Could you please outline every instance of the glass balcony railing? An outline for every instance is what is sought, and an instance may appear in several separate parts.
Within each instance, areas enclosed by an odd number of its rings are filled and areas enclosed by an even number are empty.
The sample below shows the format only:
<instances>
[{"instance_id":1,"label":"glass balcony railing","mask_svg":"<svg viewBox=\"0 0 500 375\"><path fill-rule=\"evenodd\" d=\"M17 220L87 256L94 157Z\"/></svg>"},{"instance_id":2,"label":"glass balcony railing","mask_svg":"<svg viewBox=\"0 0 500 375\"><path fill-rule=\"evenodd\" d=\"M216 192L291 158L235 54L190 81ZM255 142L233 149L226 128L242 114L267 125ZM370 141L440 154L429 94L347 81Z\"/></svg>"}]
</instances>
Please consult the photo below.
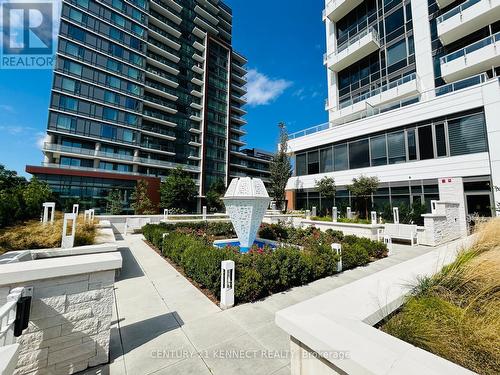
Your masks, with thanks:
<instances>
[{"instance_id":1,"label":"glass balcony railing","mask_svg":"<svg viewBox=\"0 0 500 375\"><path fill-rule=\"evenodd\" d=\"M474 5L482 1L483 0L469 0L453 8L441 16L437 18L437 22L438 24L443 22L448 19L458 14L460 14L465 10Z\"/></svg>"},{"instance_id":2,"label":"glass balcony railing","mask_svg":"<svg viewBox=\"0 0 500 375\"><path fill-rule=\"evenodd\" d=\"M289 139L291 140L306 136L329 129L331 127L345 125L350 122L380 114L396 109L398 109L419 102L420 95L418 95L385 104L383 106L373 107L369 106L369 109L360 114L359 118L352 120L342 121L342 119L318 125L293 133L289 134ZM439 87L433 90L435 92L435 96L439 96L443 95L464 89L480 84L484 83L489 80L487 74L483 73L482 74L468 78L463 80ZM500 78L497 79L500 85Z\"/></svg>"},{"instance_id":3,"label":"glass balcony railing","mask_svg":"<svg viewBox=\"0 0 500 375\"><path fill-rule=\"evenodd\" d=\"M468 46L445 56L440 59L441 64L444 64L462 57L466 57L469 54L489 45L494 44L500 41L500 32L489 36L483 39Z\"/></svg>"},{"instance_id":4,"label":"glass balcony railing","mask_svg":"<svg viewBox=\"0 0 500 375\"><path fill-rule=\"evenodd\" d=\"M331 57L340 53L346 49L353 44L357 42L367 35L371 33L374 37L377 42L381 41L380 40L378 32L374 27L368 27L357 34L351 37L337 47L335 51L330 53L330 54L325 53L324 58L325 62L331 58Z\"/></svg>"},{"instance_id":5,"label":"glass balcony railing","mask_svg":"<svg viewBox=\"0 0 500 375\"><path fill-rule=\"evenodd\" d=\"M341 103L340 102L339 109L345 108L374 96L381 94L381 93L398 87L404 84L419 79L415 72L407 76L405 76L397 80L383 85L369 92ZM417 84L418 87L418 81Z\"/></svg>"},{"instance_id":6,"label":"glass balcony railing","mask_svg":"<svg viewBox=\"0 0 500 375\"><path fill-rule=\"evenodd\" d=\"M436 96L440 96L456 91L474 86L485 82L489 79L486 73L482 73L478 75L471 77L436 88L435 91Z\"/></svg>"}]
</instances>

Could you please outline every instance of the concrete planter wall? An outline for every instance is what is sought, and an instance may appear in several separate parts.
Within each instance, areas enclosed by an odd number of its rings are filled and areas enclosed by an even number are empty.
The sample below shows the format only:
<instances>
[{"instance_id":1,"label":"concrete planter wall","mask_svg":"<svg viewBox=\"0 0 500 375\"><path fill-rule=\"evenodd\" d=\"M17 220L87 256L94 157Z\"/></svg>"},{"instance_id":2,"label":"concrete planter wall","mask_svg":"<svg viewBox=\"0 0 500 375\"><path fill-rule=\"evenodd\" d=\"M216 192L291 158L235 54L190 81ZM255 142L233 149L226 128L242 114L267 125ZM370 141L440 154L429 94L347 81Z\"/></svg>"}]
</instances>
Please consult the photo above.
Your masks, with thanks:
<instances>
[{"instance_id":1,"label":"concrete planter wall","mask_svg":"<svg viewBox=\"0 0 500 375\"><path fill-rule=\"evenodd\" d=\"M457 375L474 373L466 369L424 350L418 348L383 332L373 326L399 308L405 302L405 297L419 277L433 275L442 267L452 262L461 248L471 246L473 238L469 237L445 245L421 256L399 264L316 297L277 312L275 318L276 324L291 336L291 373L295 375L371 374L378 375L418 374L437 375L450 374Z\"/></svg>"},{"instance_id":2,"label":"concrete planter wall","mask_svg":"<svg viewBox=\"0 0 500 375\"><path fill-rule=\"evenodd\" d=\"M355 235L355 236L368 238L372 240L377 240L377 230L383 228L383 225L359 224L348 223L332 222L328 222L308 220L303 220L300 222L304 225L313 226L323 231L329 229L341 231L346 235Z\"/></svg>"},{"instance_id":3,"label":"concrete planter wall","mask_svg":"<svg viewBox=\"0 0 500 375\"><path fill-rule=\"evenodd\" d=\"M0 270L0 304L3 304L10 290L16 287L32 287L33 293L29 326L17 340L19 347L19 355L15 374L49 373L70 374L94 366L108 362L109 352L110 328L112 313L115 272L123 264L120 253L115 252L24 261L1 265Z\"/></svg>"}]
</instances>

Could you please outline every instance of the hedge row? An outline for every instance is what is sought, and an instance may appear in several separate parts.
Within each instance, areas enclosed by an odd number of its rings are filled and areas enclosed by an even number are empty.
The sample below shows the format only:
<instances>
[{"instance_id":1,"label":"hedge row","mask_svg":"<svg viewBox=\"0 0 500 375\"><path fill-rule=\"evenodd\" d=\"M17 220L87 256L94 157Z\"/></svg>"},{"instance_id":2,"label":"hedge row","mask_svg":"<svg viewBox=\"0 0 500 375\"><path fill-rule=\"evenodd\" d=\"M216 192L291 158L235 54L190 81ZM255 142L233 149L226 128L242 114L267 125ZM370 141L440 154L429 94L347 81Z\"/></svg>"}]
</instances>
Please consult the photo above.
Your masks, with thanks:
<instances>
[{"instance_id":1,"label":"hedge row","mask_svg":"<svg viewBox=\"0 0 500 375\"><path fill-rule=\"evenodd\" d=\"M303 247L288 245L273 250L269 249L260 250L255 248L246 254L239 253L238 248L217 248L213 246L213 233L220 233L222 228L213 228L214 223L210 223L201 237L199 232L193 233L194 228L181 225L171 226L165 224L155 225L147 225L143 230L144 235L148 241L161 250L164 256L183 269L186 275L220 299L220 265L223 260L234 260L236 268L235 297L237 303L251 302L271 294L283 291L293 287L303 285L318 279L336 274L338 257L331 249L331 242L325 240L326 236L339 236L339 233L320 234L315 230L300 232L308 237L308 245ZM387 252L384 244L351 236L342 236L344 269L365 265L375 257L385 256ZM166 239L162 239L165 232L169 233Z\"/></svg>"}]
</instances>

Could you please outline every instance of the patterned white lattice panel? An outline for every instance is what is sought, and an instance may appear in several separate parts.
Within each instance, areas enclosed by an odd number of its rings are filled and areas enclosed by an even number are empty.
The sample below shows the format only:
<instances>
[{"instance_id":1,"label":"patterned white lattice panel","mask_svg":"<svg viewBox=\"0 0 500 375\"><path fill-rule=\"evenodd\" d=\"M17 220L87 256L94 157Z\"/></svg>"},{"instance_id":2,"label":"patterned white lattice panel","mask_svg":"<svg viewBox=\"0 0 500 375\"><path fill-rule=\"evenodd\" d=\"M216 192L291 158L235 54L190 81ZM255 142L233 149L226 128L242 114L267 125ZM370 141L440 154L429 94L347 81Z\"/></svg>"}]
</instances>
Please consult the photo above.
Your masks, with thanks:
<instances>
[{"instance_id":1,"label":"patterned white lattice panel","mask_svg":"<svg viewBox=\"0 0 500 375\"><path fill-rule=\"evenodd\" d=\"M240 246L246 248L251 247L255 240L257 235L257 232L263 219L269 204L269 200L258 200L254 199L250 200L244 199L229 199L225 201L228 214L232 222L240 243Z\"/></svg>"},{"instance_id":2,"label":"patterned white lattice panel","mask_svg":"<svg viewBox=\"0 0 500 375\"><path fill-rule=\"evenodd\" d=\"M255 240L259 228L270 202L270 199L262 180L258 179L247 178L241 178L233 179L223 199L229 216L237 234L240 246L246 248L251 247Z\"/></svg>"}]
</instances>

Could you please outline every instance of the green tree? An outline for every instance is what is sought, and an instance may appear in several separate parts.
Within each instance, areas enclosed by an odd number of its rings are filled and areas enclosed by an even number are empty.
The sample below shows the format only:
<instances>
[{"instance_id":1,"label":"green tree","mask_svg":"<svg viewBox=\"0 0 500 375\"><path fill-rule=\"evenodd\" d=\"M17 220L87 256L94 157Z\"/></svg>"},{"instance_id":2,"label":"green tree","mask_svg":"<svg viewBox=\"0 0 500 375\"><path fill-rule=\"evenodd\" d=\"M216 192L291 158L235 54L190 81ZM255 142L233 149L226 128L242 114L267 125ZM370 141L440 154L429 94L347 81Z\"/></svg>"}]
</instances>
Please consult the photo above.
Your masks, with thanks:
<instances>
[{"instance_id":1,"label":"green tree","mask_svg":"<svg viewBox=\"0 0 500 375\"><path fill-rule=\"evenodd\" d=\"M42 182L35 177L33 177L29 183L25 186L22 193L25 206L25 214L26 218L32 218L37 216L40 212L43 203L51 199L52 197L52 190L46 182Z\"/></svg>"},{"instance_id":2,"label":"green tree","mask_svg":"<svg viewBox=\"0 0 500 375\"><path fill-rule=\"evenodd\" d=\"M179 167L178 168L171 171L171 172L162 184L160 189L161 195L161 207L168 209L174 209L187 212L194 209L198 193L198 189L194 181L187 172L186 172Z\"/></svg>"},{"instance_id":3,"label":"green tree","mask_svg":"<svg viewBox=\"0 0 500 375\"><path fill-rule=\"evenodd\" d=\"M153 214L157 213L148 195L148 182L143 179L138 180L138 181L135 189L131 196L132 207L136 215L144 215Z\"/></svg>"},{"instance_id":4,"label":"green tree","mask_svg":"<svg viewBox=\"0 0 500 375\"><path fill-rule=\"evenodd\" d=\"M379 183L378 177L368 177L363 175L357 178L353 178L352 184L348 186L349 191L358 199L363 199L365 206L365 218L368 218L368 202L370 198L371 200L371 195L377 191Z\"/></svg>"},{"instance_id":5,"label":"green tree","mask_svg":"<svg viewBox=\"0 0 500 375\"><path fill-rule=\"evenodd\" d=\"M106 212L112 215L118 215L122 213L123 209L123 205L120 192L118 189L114 189L109 192L107 197L106 200Z\"/></svg>"},{"instance_id":6,"label":"green tree","mask_svg":"<svg viewBox=\"0 0 500 375\"><path fill-rule=\"evenodd\" d=\"M24 177L18 176L16 171L6 169L4 165L0 164L0 191L4 191L6 189L10 189L26 185L28 182Z\"/></svg>"},{"instance_id":7,"label":"green tree","mask_svg":"<svg viewBox=\"0 0 500 375\"><path fill-rule=\"evenodd\" d=\"M206 201L209 211L214 212L222 211L224 207L223 201L220 199L224 196L226 189L225 183L222 179L218 179L217 181L213 183L209 189L206 194Z\"/></svg>"},{"instance_id":8,"label":"green tree","mask_svg":"<svg viewBox=\"0 0 500 375\"><path fill-rule=\"evenodd\" d=\"M279 141L279 148L270 163L270 183L269 187L271 195L278 204L281 205L284 210L286 210L286 206L284 205L286 192L285 191L287 183L292 174L290 158L287 153L288 145L288 136L285 125L282 121L278 126L280 130Z\"/></svg>"},{"instance_id":9,"label":"green tree","mask_svg":"<svg viewBox=\"0 0 500 375\"><path fill-rule=\"evenodd\" d=\"M335 198L336 192L336 186L334 178L328 177L324 177L320 180L315 182L315 186L321 197L326 199L327 200L331 201Z\"/></svg>"}]
</instances>

